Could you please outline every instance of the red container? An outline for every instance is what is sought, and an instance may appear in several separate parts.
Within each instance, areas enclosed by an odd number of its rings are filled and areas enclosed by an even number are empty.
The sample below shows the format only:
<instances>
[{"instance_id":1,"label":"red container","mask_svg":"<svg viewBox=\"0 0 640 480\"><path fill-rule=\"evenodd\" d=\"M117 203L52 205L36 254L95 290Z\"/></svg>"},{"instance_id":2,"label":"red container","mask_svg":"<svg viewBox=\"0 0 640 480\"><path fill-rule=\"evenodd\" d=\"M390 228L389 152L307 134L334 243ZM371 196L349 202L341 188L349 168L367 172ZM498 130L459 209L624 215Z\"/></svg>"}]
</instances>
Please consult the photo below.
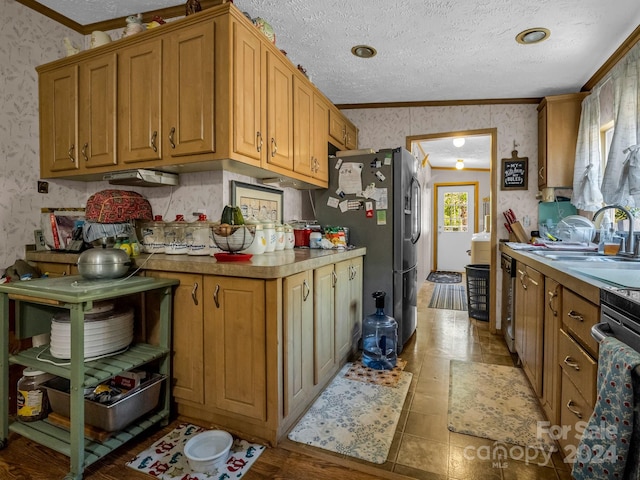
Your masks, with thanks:
<instances>
[{"instance_id":1,"label":"red container","mask_svg":"<svg viewBox=\"0 0 640 480\"><path fill-rule=\"evenodd\" d=\"M309 247L310 243L310 235L313 229L306 227L304 228L294 228L294 247Z\"/></svg>"}]
</instances>

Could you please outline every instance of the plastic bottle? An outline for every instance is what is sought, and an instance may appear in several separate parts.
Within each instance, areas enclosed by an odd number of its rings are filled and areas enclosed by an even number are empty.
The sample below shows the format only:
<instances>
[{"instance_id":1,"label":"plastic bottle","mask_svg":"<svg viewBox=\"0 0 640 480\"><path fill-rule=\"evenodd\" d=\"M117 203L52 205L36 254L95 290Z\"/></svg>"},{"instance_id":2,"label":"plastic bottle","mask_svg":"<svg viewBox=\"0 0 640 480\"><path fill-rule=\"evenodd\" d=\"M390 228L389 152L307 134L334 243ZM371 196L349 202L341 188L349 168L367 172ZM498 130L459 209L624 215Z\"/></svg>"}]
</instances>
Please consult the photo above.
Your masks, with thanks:
<instances>
[{"instance_id":1,"label":"plastic bottle","mask_svg":"<svg viewBox=\"0 0 640 480\"><path fill-rule=\"evenodd\" d=\"M600 230L599 242L598 247L598 253L604 253L604 247L605 243L610 243L612 239L611 236L612 225L608 212L604 212L602 220Z\"/></svg>"},{"instance_id":2,"label":"plastic bottle","mask_svg":"<svg viewBox=\"0 0 640 480\"><path fill-rule=\"evenodd\" d=\"M393 317L389 316L384 313L384 301L386 293L381 291L376 291L372 295L375 300L376 312L365 317L363 324L363 349L362 362L367 367L378 370L391 370L396 366L397 358L397 323Z\"/></svg>"},{"instance_id":3,"label":"plastic bottle","mask_svg":"<svg viewBox=\"0 0 640 480\"><path fill-rule=\"evenodd\" d=\"M28 422L40 420L47 417L49 410L49 404L46 390L41 384L53 377L47 373L28 367L23 372L23 377L18 381L17 388L17 413L19 421Z\"/></svg>"}]
</instances>

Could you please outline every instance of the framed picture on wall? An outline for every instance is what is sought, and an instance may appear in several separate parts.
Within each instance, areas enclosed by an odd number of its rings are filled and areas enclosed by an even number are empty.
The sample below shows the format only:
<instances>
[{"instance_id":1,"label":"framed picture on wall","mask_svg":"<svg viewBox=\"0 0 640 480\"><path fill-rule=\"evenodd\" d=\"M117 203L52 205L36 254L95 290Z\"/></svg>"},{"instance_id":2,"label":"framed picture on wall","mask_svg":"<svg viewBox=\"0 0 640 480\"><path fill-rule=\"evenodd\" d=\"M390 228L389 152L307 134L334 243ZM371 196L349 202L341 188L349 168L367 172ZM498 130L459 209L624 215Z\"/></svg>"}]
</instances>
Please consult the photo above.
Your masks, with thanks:
<instances>
[{"instance_id":1,"label":"framed picture on wall","mask_svg":"<svg viewBox=\"0 0 640 480\"><path fill-rule=\"evenodd\" d=\"M276 223L282 223L283 211L283 191L269 187L235 181L231 181L231 204L234 206L239 206L245 218L253 217L260 220L267 219Z\"/></svg>"},{"instance_id":2,"label":"framed picture on wall","mask_svg":"<svg viewBox=\"0 0 640 480\"><path fill-rule=\"evenodd\" d=\"M514 150L511 158L506 158L502 159L502 175L501 190L528 190L528 157L517 157L518 151Z\"/></svg>"}]
</instances>

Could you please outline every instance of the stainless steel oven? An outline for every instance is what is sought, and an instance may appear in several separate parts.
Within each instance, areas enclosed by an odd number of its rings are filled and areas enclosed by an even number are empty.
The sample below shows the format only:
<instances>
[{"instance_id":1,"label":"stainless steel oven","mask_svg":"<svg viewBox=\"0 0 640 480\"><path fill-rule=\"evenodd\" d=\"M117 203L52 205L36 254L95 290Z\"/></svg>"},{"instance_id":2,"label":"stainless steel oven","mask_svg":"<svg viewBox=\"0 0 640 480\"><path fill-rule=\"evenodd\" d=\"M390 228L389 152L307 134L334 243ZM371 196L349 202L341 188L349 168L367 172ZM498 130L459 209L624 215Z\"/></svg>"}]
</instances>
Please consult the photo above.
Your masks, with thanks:
<instances>
[{"instance_id":1,"label":"stainless steel oven","mask_svg":"<svg viewBox=\"0 0 640 480\"><path fill-rule=\"evenodd\" d=\"M515 259L501 252L502 288L501 313L501 329L504 335L505 341L511 353L515 352L514 327L514 293L516 272L515 263Z\"/></svg>"}]
</instances>

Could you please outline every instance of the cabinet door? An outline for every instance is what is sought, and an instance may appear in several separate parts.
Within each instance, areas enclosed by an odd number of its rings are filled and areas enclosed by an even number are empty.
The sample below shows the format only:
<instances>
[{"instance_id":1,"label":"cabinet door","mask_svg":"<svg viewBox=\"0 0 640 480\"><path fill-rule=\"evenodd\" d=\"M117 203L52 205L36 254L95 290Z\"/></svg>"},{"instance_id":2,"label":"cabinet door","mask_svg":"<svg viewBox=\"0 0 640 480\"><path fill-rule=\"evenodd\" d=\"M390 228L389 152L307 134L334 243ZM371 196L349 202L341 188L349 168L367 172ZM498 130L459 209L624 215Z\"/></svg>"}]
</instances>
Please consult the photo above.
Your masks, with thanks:
<instances>
[{"instance_id":1,"label":"cabinet door","mask_svg":"<svg viewBox=\"0 0 640 480\"><path fill-rule=\"evenodd\" d=\"M204 404L204 364L203 291L203 279L201 275L172 272L147 271L146 276L158 278L174 278L179 280L180 284L174 288L172 334L173 343L172 350L172 394L178 401L182 400L199 404Z\"/></svg>"},{"instance_id":2,"label":"cabinet door","mask_svg":"<svg viewBox=\"0 0 640 480\"><path fill-rule=\"evenodd\" d=\"M329 107L323 98L314 93L313 102L313 122L312 141L313 147L311 152L312 156L312 160L314 167L314 177L320 180L327 182L329 177L328 170L328 144L326 134L328 130L329 118Z\"/></svg>"},{"instance_id":3,"label":"cabinet door","mask_svg":"<svg viewBox=\"0 0 640 480\"><path fill-rule=\"evenodd\" d=\"M542 362L543 346L542 342L543 338L544 292L544 278L541 273L529 267L526 267L526 292L524 308L524 354L522 358L523 368L529 379L535 392L540 396L542 392Z\"/></svg>"},{"instance_id":4,"label":"cabinet door","mask_svg":"<svg viewBox=\"0 0 640 480\"><path fill-rule=\"evenodd\" d=\"M560 420L560 386L561 370L558 360L558 337L561 323L559 317L562 311L561 302L562 286L556 281L549 278L545 278L545 308L544 312L543 357L543 375L542 398L542 405L548 420L554 425L557 425Z\"/></svg>"},{"instance_id":5,"label":"cabinet door","mask_svg":"<svg viewBox=\"0 0 640 480\"><path fill-rule=\"evenodd\" d=\"M261 280L230 277L204 276L205 296L204 302L205 316L204 337L207 343L205 359L205 393L206 403L220 409L261 421L265 421L267 412L266 379L266 367L265 282Z\"/></svg>"},{"instance_id":6,"label":"cabinet door","mask_svg":"<svg viewBox=\"0 0 640 480\"><path fill-rule=\"evenodd\" d=\"M336 281L335 294L335 337L336 359L340 364L348 359L349 355L357 350L357 344L361 334L362 308L362 258L358 258L335 264Z\"/></svg>"},{"instance_id":7,"label":"cabinet door","mask_svg":"<svg viewBox=\"0 0 640 480\"><path fill-rule=\"evenodd\" d=\"M266 106L268 139L266 160L268 164L284 168L293 171L293 72L290 66L270 51L266 51L267 87Z\"/></svg>"},{"instance_id":8,"label":"cabinet door","mask_svg":"<svg viewBox=\"0 0 640 480\"><path fill-rule=\"evenodd\" d=\"M331 108L329 111L329 135L333 140L333 144L340 149L344 149L346 141L346 124L344 118L336 108Z\"/></svg>"},{"instance_id":9,"label":"cabinet door","mask_svg":"<svg viewBox=\"0 0 640 480\"><path fill-rule=\"evenodd\" d=\"M164 89L164 97L163 126L165 138L165 163L175 163L169 158L215 152L215 140L214 91L215 85L214 56L215 22L210 20L205 22L175 31L163 41L163 81L167 83Z\"/></svg>"},{"instance_id":10,"label":"cabinet door","mask_svg":"<svg viewBox=\"0 0 640 480\"><path fill-rule=\"evenodd\" d=\"M310 354L313 350L313 298L311 294L313 286L311 271L305 271L284 279L283 286L284 324L283 328L284 362L284 389L285 393L283 415L286 417L300 405L305 404L311 399L313 388L313 359Z\"/></svg>"},{"instance_id":11,"label":"cabinet door","mask_svg":"<svg viewBox=\"0 0 640 480\"><path fill-rule=\"evenodd\" d=\"M547 183L547 114L546 105L543 105L538 112L538 178L538 188L541 189L545 188Z\"/></svg>"},{"instance_id":12,"label":"cabinet door","mask_svg":"<svg viewBox=\"0 0 640 480\"><path fill-rule=\"evenodd\" d=\"M514 331L514 339L516 351L521 359L524 357L525 336L525 323L524 318L526 310L525 309L527 289L526 280L526 266L520 262L516 262L516 278L514 294L514 323L513 327Z\"/></svg>"},{"instance_id":13,"label":"cabinet door","mask_svg":"<svg viewBox=\"0 0 640 480\"><path fill-rule=\"evenodd\" d=\"M335 351L334 343L335 339L334 322L335 300L334 288L336 280L333 265L328 265L314 270L313 290L314 296L314 384L323 383L333 372L335 364Z\"/></svg>"},{"instance_id":14,"label":"cabinet door","mask_svg":"<svg viewBox=\"0 0 640 480\"><path fill-rule=\"evenodd\" d=\"M118 156L121 163L132 163L146 161L159 161L162 157L162 143L163 133L161 127L162 83L162 44L160 38L123 48L118 55Z\"/></svg>"},{"instance_id":15,"label":"cabinet door","mask_svg":"<svg viewBox=\"0 0 640 480\"><path fill-rule=\"evenodd\" d=\"M345 125L345 149L350 150L357 149L357 130L354 125L347 121Z\"/></svg>"},{"instance_id":16,"label":"cabinet door","mask_svg":"<svg viewBox=\"0 0 640 480\"><path fill-rule=\"evenodd\" d=\"M80 98L78 127L79 131L80 164L82 168L102 167L116 164L116 141L117 65L116 53L112 53L88 60L80 64L79 91Z\"/></svg>"},{"instance_id":17,"label":"cabinet door","mask_svg":"<svg viewBox=\"0 0 640 480\"><path fill-rule=\"evenodd\" d=\"M266 135L262 128L261 83L261 41L254 33L249 31L239 24L233 23L233 120L234 133L233 138L233 148L235 152L255 160L261 160L263 148L268 150Z\"/></svg>"},{"instance_id":18,"label":"cabinet door","mask_svg":"<svg viewBox=\"0 0 640 480\"><path fill-rule=\"evenodd\" d=\"M40 123L40 148L42 177L46 178L55 172L65 172L78 169L78 157L79 153L77 131L78 107L78 65L68 65L55 70L42 73L39 77Z\"/></svg>"},{"instance_id":19,"label":"cabinet door","mask_svg":"<svg viewBox=\"0 0 640 480\"><path fill-rule=\"evenodd\" d=\"M299 78L294 77L293 87L294 87L293 99L294 143L294 171L309 176L313 176L314 172L313 153L313 144L314 134L313 119L314 96L310 87Z\"/></svg>"}]
</instances>

